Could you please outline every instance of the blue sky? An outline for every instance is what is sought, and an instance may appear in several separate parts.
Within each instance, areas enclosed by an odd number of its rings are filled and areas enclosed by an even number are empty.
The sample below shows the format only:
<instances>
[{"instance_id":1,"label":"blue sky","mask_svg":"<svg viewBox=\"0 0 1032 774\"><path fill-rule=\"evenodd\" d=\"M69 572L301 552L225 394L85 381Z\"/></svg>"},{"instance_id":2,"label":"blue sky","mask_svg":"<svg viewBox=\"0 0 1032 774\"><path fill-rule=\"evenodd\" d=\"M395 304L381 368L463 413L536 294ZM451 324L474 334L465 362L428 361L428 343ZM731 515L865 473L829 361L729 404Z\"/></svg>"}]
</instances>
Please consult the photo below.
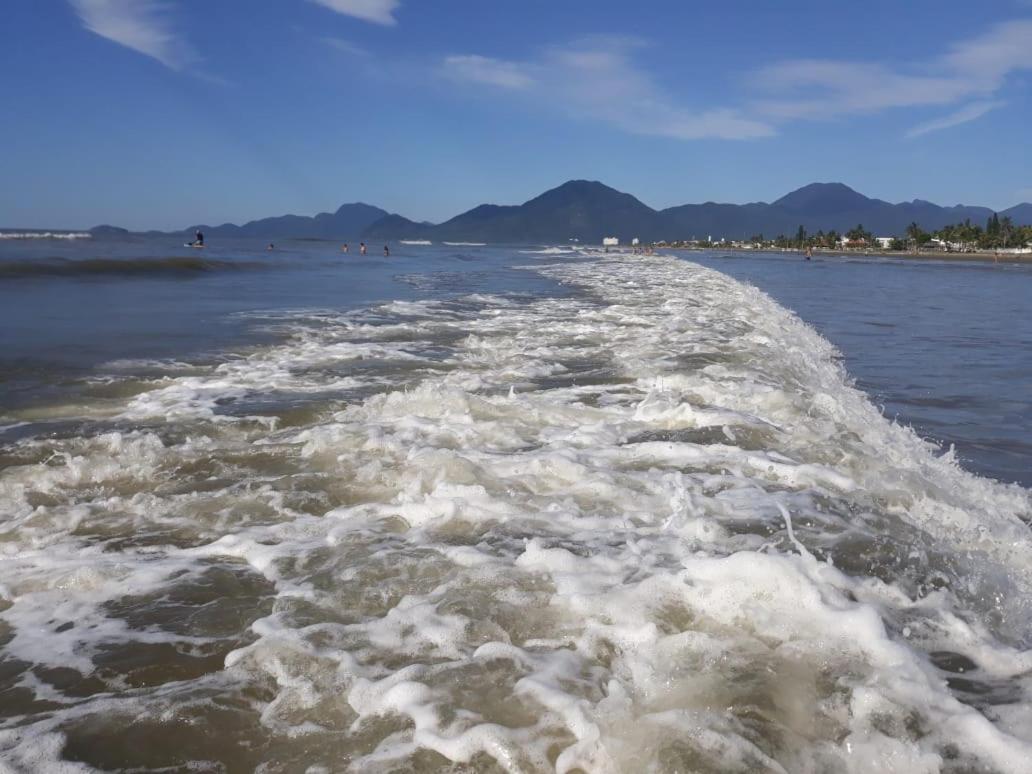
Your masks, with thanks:
<instances>
[{"instance_id":1,"label":"blue sky","mask_svg":"<svg viewBox=\"0 0 1032 774\"><path fill-rule=\"evenodd\" d=\"M7 34L0 55L0 89L5 107L0 133L0 226L85 228L103 222L135 228L174 228L287 213L312 214L358 199L419 220L441 220L483 202L519 203L570 178L599 179L658 208L698 201L769 201L809 181L842 181L868 195L894 201L918 199L1004 208L1032 197L1032 1L866 0L862 3L797 0L703 3L674 0L297 0L6 0L0 14Z\"/></svg>"}]
</instances>

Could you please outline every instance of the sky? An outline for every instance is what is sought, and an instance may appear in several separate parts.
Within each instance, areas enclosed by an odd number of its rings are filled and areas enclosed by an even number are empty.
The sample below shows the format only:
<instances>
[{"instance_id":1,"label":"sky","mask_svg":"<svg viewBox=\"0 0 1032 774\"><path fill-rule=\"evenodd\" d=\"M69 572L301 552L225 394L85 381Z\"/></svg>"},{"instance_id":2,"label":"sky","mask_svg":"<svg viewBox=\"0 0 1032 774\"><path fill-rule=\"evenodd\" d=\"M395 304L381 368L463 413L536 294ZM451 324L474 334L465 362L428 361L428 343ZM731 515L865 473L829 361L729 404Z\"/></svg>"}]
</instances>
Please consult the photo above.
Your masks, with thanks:
<instances>
[{"instance_id":1,"label":"sky","mask_svg":"<svg viewBox=\"0 0 1032 774\"><path fill-rule=\"evenodd\" d=\"M135 229L171 229L292 213L309 215L360 200L416 220L441 221L481 203L518 204L569 179L598 179L657 208L702 201L771 201L809 182L842 182L869 196L896 202L918 198L942 204L976 204L1002 209L1032 198L1032 0L866 0L862 3L802 0L640 0L142 0L3 0L0 23L7 32L0 54L0 227L84 229L103 222Z\"/></svg>"}]
</instances>

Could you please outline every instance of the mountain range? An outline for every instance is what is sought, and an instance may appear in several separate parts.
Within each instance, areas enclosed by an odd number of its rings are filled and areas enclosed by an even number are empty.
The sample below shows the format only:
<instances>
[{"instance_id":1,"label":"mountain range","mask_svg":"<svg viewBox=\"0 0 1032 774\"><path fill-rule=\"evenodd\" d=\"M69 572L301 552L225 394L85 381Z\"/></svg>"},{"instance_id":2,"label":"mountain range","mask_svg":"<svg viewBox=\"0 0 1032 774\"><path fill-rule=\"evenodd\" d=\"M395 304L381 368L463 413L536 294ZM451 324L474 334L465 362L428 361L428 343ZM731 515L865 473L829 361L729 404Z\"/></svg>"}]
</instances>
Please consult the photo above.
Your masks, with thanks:
<instances>
[{"instance_id":1,"label":"mountain range","mask_svg":"<svg viewBox=\"0 0 1032 774\"><path fill-rule=\"evenodd\" d=\"M877 236L901 236L912 221L929 231L968 219L982 226L995 212L987 207L959 205L945 207L923 200L895 203L867 197L841 183L811 183L770 203L728 204L709 202L655 210L634 197L595 181L575 180L563 184L519 205L483 204L439 224L418 222L363 203L344 204L335 213L321 213L313 217L290 215L255 220L242 225L195 226L178 233L192 234L198 228L211 237L295 238L381 241L403 239L456 240L501 243L562 242L573 240L597 244L605 236L615 236L626 242L635 236L645 241L693 239L702 237L744 239L761 233L769 238L780 234L793 235L801 225L809 232L836 230L842 232L860 224ZM1032 204L1023 203L997 214L1011 217L1016 225L1032 225ZM113 227L97 227L112 232Z\"/></svg>"}]
</instances>

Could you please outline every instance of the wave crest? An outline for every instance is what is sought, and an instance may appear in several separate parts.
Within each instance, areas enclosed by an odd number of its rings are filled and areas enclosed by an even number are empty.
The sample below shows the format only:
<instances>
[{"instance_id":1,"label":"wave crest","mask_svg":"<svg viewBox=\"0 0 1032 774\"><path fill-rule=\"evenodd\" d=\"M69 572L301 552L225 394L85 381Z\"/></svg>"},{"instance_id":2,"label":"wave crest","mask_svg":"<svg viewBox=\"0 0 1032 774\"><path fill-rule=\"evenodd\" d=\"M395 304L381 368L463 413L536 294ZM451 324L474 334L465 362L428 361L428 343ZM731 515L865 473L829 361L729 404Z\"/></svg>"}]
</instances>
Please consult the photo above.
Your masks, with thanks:
<instances>
[{"instance_id":1,"label":"wave crest","mask_svg":"<svg viewBox=\"0 0 1032 774\"><path fill-rule=\"evenodd\" d=\"M148 258L128 259L100 258L81 260L71 260L60 258L41 260L0 263L0 278L10 279L52 277L128 276L192 275L214 272L243 270L258 267L261 263L204 259L196 257L168 257L152 259Z\"/></svg>"}]
</instances>

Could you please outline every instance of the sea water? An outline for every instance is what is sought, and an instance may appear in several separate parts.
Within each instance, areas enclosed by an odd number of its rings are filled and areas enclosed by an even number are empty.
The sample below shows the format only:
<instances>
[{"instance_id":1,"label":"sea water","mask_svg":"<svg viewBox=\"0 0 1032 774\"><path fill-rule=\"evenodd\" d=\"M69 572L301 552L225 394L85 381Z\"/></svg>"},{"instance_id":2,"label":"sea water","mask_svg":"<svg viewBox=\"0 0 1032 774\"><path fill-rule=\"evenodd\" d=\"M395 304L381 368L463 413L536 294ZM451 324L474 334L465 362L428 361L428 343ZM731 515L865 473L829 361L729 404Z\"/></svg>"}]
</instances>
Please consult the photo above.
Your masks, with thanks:
<instances>
[{"instance_id":1,"label":"sea water","mask_svg":"<svg viewBox=\"0 0 1032 774\"><path fill-rule=\"evenodd\" d=\"M1029 489L1003 482L1023 451L1008 444L1005 465L992 452L999 424L985 405L1014 386L970 373L995 362L983 349L1011 345L987 335L978 356L943 368L957 333L955 319L925 306L874 304L865 288L927 283L966 288L984 278L984 316L1032 284L1028 272L1012 271L1001 285L979 267L805 267L758 258L752 266L719 256L641 256L566 249L400 246L389 257L344 255L328 243L291 243L269 252L247 243L205 249L204 257L151 242L3 248L0 299L4 325L0 479L0 754L11 770L438 771L983 771L1024 772L1032 758L1032 579ZM942 426L981 422L981 440L960 457L925 427L925 438L885 398L919 378ZM865 345L854 324L874 315L900 326L893 339ZM1008 350L1015 379L1029 378L1028 357ZM950 404L957 388L978 398L972 406ZM908 340L914 314L930 337ZM877 353L896 346L928 357Z\"/></svg>"},{"instance_id":2,"label":"sea water","mask_svg":"<svg viewBox=\"0 0 1032 774\"><path fill-rule=\"evenodd\" d=\"M797 253L738 253L691 254L692 259L760 287L795 312L838 346L850 375L887 416L914 427L920 434L954 450L964 467L987 476L1032 488L1032 316L1028 310L1032 295L1032 268L1029 264L948 261L929 259L818 256L808 263Z\"/></svg>"}]
</instances>

